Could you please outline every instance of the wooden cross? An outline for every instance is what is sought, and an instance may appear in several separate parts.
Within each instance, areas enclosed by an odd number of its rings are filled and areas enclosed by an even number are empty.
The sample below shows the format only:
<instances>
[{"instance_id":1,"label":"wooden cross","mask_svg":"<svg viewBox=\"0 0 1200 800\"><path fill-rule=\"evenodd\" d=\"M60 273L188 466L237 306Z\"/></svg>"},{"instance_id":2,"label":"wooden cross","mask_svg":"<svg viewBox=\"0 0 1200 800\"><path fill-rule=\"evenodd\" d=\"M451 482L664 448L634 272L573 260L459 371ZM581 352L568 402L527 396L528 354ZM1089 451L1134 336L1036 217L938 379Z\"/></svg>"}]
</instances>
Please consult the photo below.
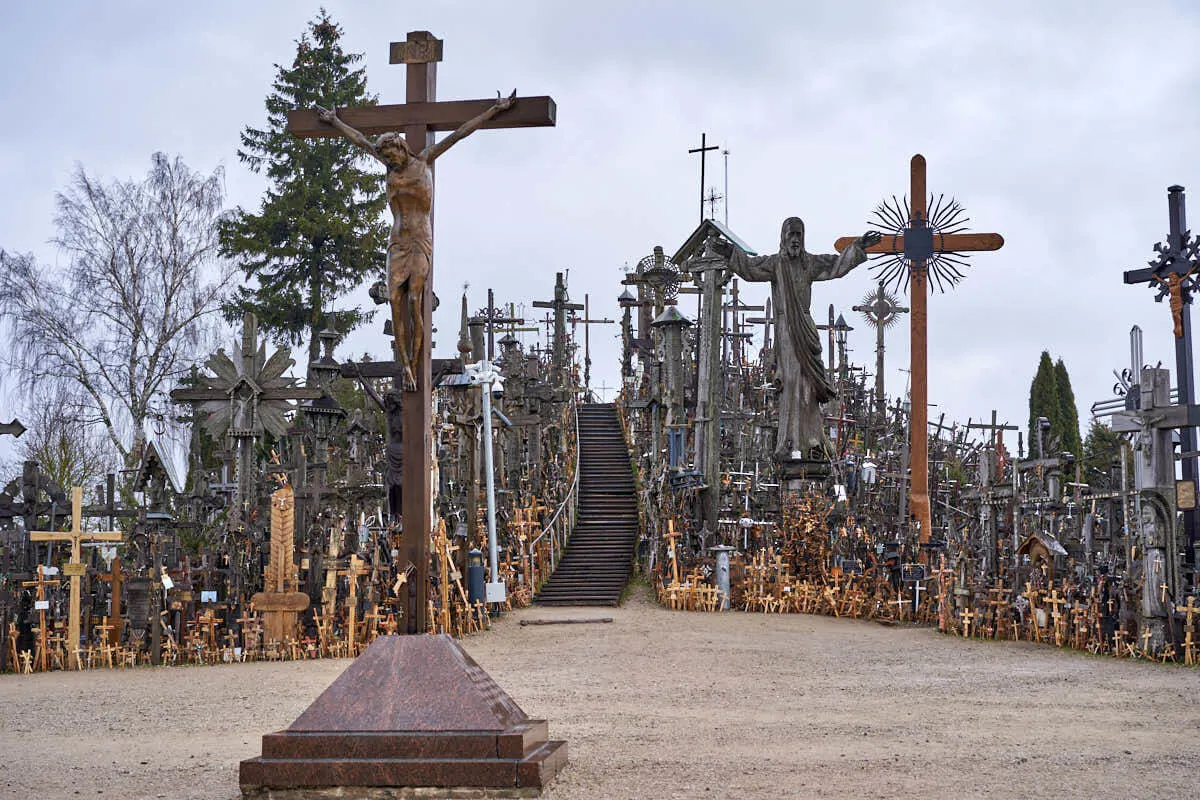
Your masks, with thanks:
<instances>
[{"instance_id":1,"label":"wooden cross","mask_svg":"<svg viewBox=\"0 0 1200 800\"><path fill-rule=\"evenodd\" d=\"M663 538L667 539L668 543L668 557L671 561L673 584L678 585L680 581L680 575L679 560L676 545L676 540L679 536L674 529L674 519L668 519L668 532Z\"/></svg>"},{"instance_id":2,"label":"wooden cross","mask_svg":"<svg viewBox=\"0 0 1200 800\"><path fill-rule=\"evenodd\" d=\"M39 671L48 671L48 634L46 624L46 609L47 599L45 595L45 586L50 585L57 585L61 582L57 579L47 580L45 576L45 566L39 564L36 581L28 581L21 583L23 587L37 587L36 601L35 606L38 610L39 618L38 647L37 647L39 667ZM15 636L12 641L15 647Z\"/></svg>"},{"instance_id":3,"label":"wooden cross","mask_svg":"<svg viewBox=\"0 0 1200 800\"><path fill-rule=\"evenodd\" d=\"M405 606L405 629L408 634L423 633L427 627L427 600L429 588L431 513L431 471L432 386L430 336L424 336L421 352L415 354L414 365L416 392L408 393L402 408L402 516L404 523L399 556L401 568L411 563L415 578L409 582ZM443 43L427 31L412 31L403 42L391 43L389 62L406 64L406 104L338 108L338 116L346 123L365 134L403 131L409 150L418 154L433 144L435 131L452 131L492 107L494 100L436 102L436 68L442 57ZM555 103L549 96L518 98L512 109L483 123L481 128L503 128L549 126L555 125ZM318 118L316 111L303 109L288 112L288 131L299 137L336 137L342 134ZM431 266L423 303L423 320L417 321L425 331L432 331L432 297L433 275Z\"/></svg>"},{"instance_id":4,"label":"wooden cross","mask_svg":"<svg viewBox=\"0 0 1200 800\"><path fill-rule=\"evenodd\" d=\"M90 532L82 530L82 505L83 489L79 487L72 487L72 507L71 530L66 532L54 531L32 531L29 535L30 540L36 542L48 542L61 541L70 542L72 548L70 561L63 570L64 574L70 577L70 599L68 629L68 652L74 668L79 668L78 653L80 641L80 602L81 578L86 572L86 566L81 557L81 542L123 542L123 534L118 531Z\"/></svg>"},{"instance_id":5,"label":"wooden cross","mask_svg":"<svg viewBox=\"0 0 1200 800\"><path fill-rule=\"evenodd\" d=\"M109 633L109 643L113 646L119 646L122 637L123 623L121 608L123 580L122 565L120 557L113 558L109 575L100 575L100 580L110 584L110 609L111 629Z\"/></svg>"},{"instance_id":6,"label":"wooden cross","mask_svg":"<svg viewBox=\"0 0 1200 800\"><path fill-rule=\"evenodd\" d=\"M938 234L929 226L927 214L926 163L922 154L912 156L910 164L910 214L907 227L902 235L890 236L865 251L871 254L903 254L910 264L910 329L911 389L910 450L911 487L910 492L910 513L920 526L920 542L929 542L931 531L931 514L928 490L928 449L927 308L928 288L926 262L938 253L949 252L989 251L999 249L1004 243L1001 234L989 233ZM834 244L838 252L854 241L855 237L843 237Z\"/></svg>"},{"instance_id":7,"label":"wooden cross","mask_svg":"<svg viewBox=\"0 0 1200 800\"><path fill-rule=\"evenodd\" d=\"M348 577L349 585L347 631L347 655L352 658L356 653L356 645L355 641L357 625L358 578L368 571L363 560L356 554L352 554L349 561L349 567L337 574Z\"/></svg>"},{"instance_id":8,"label":"wooden cross","mask_svg":"<svg viewBox=\"0 0 1200 800\"><path fill-rule=\"evenodd\" d=\"M970 638L971 634L971 626L975 615L970 607L968 606L960 613L964 624L963 635L966 638Z\"/></svg>"},{"instance_id":9,"label":"wooden cross","mask_svg":"<svg viewBox=\"0 0 1200 800\"><path fill-rule=\"evenodd\" d=\"M1187 604L1177 606L1178 610L1186 613L1186 620L1185 625L1187 629L1191 629L1193 625L1193 619L1196 614L1200 613L1200 606L1195 605L1196 600L1195 596L1189 596Z\"/></svg>"}]
</instances>

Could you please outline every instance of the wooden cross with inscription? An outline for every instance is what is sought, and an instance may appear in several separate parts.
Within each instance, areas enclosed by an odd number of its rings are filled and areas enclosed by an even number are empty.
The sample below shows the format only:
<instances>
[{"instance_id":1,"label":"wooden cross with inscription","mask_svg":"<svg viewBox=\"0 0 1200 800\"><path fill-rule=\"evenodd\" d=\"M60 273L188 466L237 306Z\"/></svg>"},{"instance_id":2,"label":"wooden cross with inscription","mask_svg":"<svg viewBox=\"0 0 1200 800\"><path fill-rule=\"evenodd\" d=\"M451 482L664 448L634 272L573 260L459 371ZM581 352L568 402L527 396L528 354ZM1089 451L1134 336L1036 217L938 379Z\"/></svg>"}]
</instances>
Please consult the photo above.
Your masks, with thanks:
<instances>
[{"instance_id":1,"label":"wooden cross with inscription","mask_svg":"<svg viewBox=\"0 0 1200 800\"><path fill-rule=\"evenodd\" d=\"M71 663L71 668L78 669L78 656L80 641L80 626L81 578L86 572L86 566L81 557L82 541L97 542L123 542L123 534L118 531L94 532L82 530L82 507L83 489L79 487L72 487L72 506L71 529L67 531L33 531L28 535L32 542L48 542L61 541L70 542L72 547L70 560L63 570L63 574L70 578L70 598L68 628L68 652Z\"/></svg>"},{"instance_id":2,"label":"wooden cross with inscription","mask_svg":"<svg viewBox=\"0 0 1200 800\"><path fill-rule=\"evenodd\" d=\"M928 439L927 316L928 279L927 262L937 254L942 253L997 250L1005 243L1001 235L993 233L968 233L940 234L931 227L928 220L925 158L919 154L912 156L910 164L910 210L908 224L901 235L885 236L882 241L866 249L869 254L903 255L910 268L910 349L911 371L910 462L911 477L910 513L920 526L920 542L929 542L931 531L931 515L928 491ZM839 252L854 241L855 237L843 237L834 244Z\"/></svg>"},{"instance_id":3,"label":"wooden cross with inscription","mask_svg":"<svg viewBox=\"0 0 1200 800\"><path fill-rule=\"evenodd\" d=\"M430 565L432 380L429 336L424 337L419 352L414 353L415 392L408 392L401 411L403 432L401 569L407 561L414 571L405 602L405 632L415 634L426 631ZM402 131L409 149L416 154L433 145L435 131L452 131L491 108L492 99L436 102L436 64L442 60L443 42L426 31L413 31L404 42L392 42L389 62L406 64L406 104L342 108L337 114L345 123L366 135ZM555 104L550 97L520 97L508 111L483 123L480 128L549 127L555 125ZM336 137L342 133L321 120L314 110L296 110L288 113L288 131L299 137ZM432 270L425 284L421 320L414 321L426 331L432 330Z\"/></svg>"}]
</instances>

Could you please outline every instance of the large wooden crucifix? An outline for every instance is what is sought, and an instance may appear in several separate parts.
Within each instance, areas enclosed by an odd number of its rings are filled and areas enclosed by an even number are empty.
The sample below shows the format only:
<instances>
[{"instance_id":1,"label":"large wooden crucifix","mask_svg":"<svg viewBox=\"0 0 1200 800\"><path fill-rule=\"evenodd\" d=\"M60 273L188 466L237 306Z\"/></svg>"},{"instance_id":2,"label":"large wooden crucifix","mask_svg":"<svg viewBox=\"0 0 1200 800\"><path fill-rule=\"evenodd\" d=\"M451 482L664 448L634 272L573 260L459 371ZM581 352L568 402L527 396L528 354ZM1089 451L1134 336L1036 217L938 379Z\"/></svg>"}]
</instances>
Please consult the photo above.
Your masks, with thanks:
<instances>
[{"instance_id":1,"label":"large wooden crucifix","mask_svg":"<svg viewBox=\"0 0 1200 800\"><path fill-rule=\"evenodd\" d=\"M910 331L911 393L910 438L910 513L919 525L919 536L922 543L928 542L931 534L931 515L928 491L928 429L927 326L928 262L938 254L947 253L998 250L1004 243L1001 235L993 233L938 233L928 219L925 158L918 153L912 157L910 164L910 209L907 227L898 235L886 236L878 243L865 249L868 254L902 255L909 267L911 304ZM854 241L854 237L843 237L834 245L839 251Z\"/></svg>"},{"instance_id":2,"label":"large wooden crucifix","mask_svg":"<svg viewBox=\"0 0 1200 800\"><path fill-rule=\"evenodd\" d=\"M70 598L68 628L68 651L71 669L78 668L78 662L80 639L80 628L81 578L86 572L86 566L81 557L82 542L123 542L123 534L118 531L94 532L82 530L82 505L83 491L82 487L72 487L72 506L71 527L70 531L33 531L28 535L32 542L46 542L63 541L71 543L71 555L69 563L64 566L63 573L70 578Z\"/></svg>"},{"instance_id":3,"label":"large wooden crucifix","mask_svg":"<svg viewBox=\"0 0 1200 800\"><path fill-rule=\"evenodd\" d=\"M426 31L409 32L405 41L391 43L389 62L406 64L406 100L405 104L336 109L335 124L328 113L300 109L288 113L288 131L299 137L348 136L361 147L367 134L393 134L393 139L379 148L376 156L383 160L402 146L395 134L402 131L409 158L398 176L389 168L389 196L394 180L404 181L409 169L424 169L427 177L427 210L404 223L403 198L388 198L397 217L389 249L399 250L402 257L424 256L422 286L408 298L408 308L400 308L399 286L388 285L394 320L405 315L420 336L401 343L402 331L393 323L398 362L411 362L401 410L403 448L401 514L403 522L400 567L413 570L405 602L405 631L411 634L424 633L427 627L427 606L430 568L432 383L430 341L423 333L432 330L432 244L433 158L462 135L469 122L480 128L538 127L555 125L555 104L550 97L513 98L504 111L490 112L498 104L490 100L436 102L436 65L442 58L443 42ZM454 131L450 136L435 145L434 132ZM418 237L406 224L426 222ZM357 131L360 142L344 129Z\"/></svg>"}]
</instances>

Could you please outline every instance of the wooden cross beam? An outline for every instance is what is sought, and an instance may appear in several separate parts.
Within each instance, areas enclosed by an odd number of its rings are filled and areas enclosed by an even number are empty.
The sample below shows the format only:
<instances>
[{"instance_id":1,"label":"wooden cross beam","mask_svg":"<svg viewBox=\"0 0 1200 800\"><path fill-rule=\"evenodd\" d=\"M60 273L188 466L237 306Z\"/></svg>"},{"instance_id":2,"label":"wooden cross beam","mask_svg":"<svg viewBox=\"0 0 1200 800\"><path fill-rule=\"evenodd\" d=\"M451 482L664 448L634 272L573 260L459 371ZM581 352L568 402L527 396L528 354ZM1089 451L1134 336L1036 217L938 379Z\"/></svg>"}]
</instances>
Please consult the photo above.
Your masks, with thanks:
<instances>
[{"instance_id":1,"label":"wooden cross beam","mask_svg":"<svg viewBox=\"0 0 1200 800\"><path fill-rule=\"evenodd\" d=\"M413 354L414 391L409 391L401 409L403 459L401 500L403 527L399 558L401 571L411 565L414 579L407 581L407 595L403 600L406 633L423 633L427 628L431 518L431 470L432 386L430 336L422 336L419 351ZM417 155L434 145L434 132L455 130L493 107L493 100L442 102L436 101L436 68L442 59L443 43L427 31L412 31L403 42L391 43L389 63L406 65L406 100L404 104L337 109L340 120L365 134L402 131L410 152ZM520 97L507 111L482 123L480 128L504 128L550 126L555 125L555 106L550 97ZM335 127L322 121L312 109L289 112L289 131L300 137L334 137L343 135ZM432 254L423 292L420 319L412 320L416 330L432 331ZM429 227L432 234L432 211L429 212Z\"/></svg>"},{"instance_id":2,"label":"wooden cross beam","mask_svg":"<svg viewBox=\"0 0 1200 800\"><path fill-rule=\"evenodd\" d=\"M72 668L78 668L78 653L80 641L80 606L81 578L86 572L86 566L81 557L81 549L83 541L94 542L123 542L123 534L118 531L90 532L82 530L82 505L83 491L82 487L72 487L72 506L71 529L67 531L32 531L29 535L30 540L36 542L49 542L62 541L71 543L71 557L63 572L70 580L70 599L68 629L68 653Z\"/></svg>"},{"instance_id":3,"label":"wooden cross beam","mask_svg":"<svg viewBox=\"0 0 1200 800\"><path fill-rule=\"evenodd\" d=\"M1003 236L993 233L938 234L929 224L927 212L926 163L922 154L912 156L910 164L910 213L907 227L901 235L888 236L865 251L870 254L904 255L910 266L910 296L911 422L910 466L911 472L910 513L920 527L920 542L929 542L932 527L928 488L928 447L927 308L928 285L927 262L939 253L985 251L997 250L1004 245ZM854 237L842 237L835 245L840 250L854 241Z\"/></svg>"}]
</instances>

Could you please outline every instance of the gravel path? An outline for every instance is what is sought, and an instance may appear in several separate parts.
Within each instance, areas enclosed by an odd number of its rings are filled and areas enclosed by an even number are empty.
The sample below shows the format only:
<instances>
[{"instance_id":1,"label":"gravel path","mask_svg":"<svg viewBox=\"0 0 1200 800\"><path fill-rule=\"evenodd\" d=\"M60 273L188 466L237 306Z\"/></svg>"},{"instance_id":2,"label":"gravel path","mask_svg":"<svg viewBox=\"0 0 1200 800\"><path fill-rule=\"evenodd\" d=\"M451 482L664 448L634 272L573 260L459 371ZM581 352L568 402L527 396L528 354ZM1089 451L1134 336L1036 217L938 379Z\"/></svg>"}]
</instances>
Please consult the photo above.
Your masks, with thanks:
<instances>
[{"instance_id":1,"label":"gravel path","mask_svg":"<svg viewBox=\"0 0 1200 800\"><path fill-rule=\"evenodd\" d=\"M1102 658L1026 643L967 642L929 631L820 617L670 612L637 597L620 609L526 609L509 615L489 632L467 639L465 647L531 716L549 718L552 737L569 741L571 763L544 795L548 800L825 797L1150 798L1193 795L1200 782L1200 670ZM259 754L259 734L285 728L349 662L321 661L0 676L0 797L237 798L237 761ZM613 624L519 627L518 620L612 615Z\"/></svg>"}]
</instances>

